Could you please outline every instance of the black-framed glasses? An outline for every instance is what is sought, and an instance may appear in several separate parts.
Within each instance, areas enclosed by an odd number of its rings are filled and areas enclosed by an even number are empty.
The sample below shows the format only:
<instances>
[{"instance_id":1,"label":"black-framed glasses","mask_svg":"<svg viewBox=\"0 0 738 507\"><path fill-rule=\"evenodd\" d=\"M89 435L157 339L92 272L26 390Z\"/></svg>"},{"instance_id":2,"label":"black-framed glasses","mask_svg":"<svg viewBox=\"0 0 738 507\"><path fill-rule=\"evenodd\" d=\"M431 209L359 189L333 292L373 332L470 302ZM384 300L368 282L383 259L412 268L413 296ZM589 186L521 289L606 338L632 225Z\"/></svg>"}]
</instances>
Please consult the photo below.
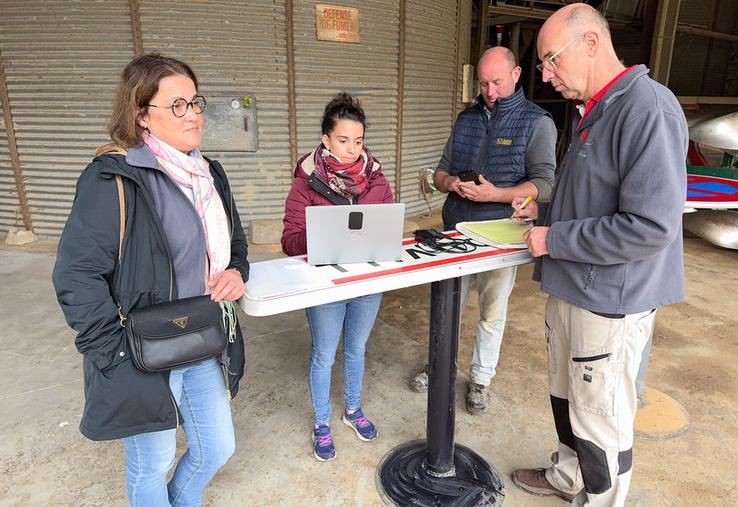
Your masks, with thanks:
<instances>
[{"instance_id":1,"label":"black-framed glasses","mask_svg":"<svg viewBox=\"0 0 738 507\"><path fill-rule=\"evenodd\" d=\"M147 106L171 109L173 115L178 118L185 117L190 106L196 114L202 114L205 108L207 102L203 96L197 95L189 102L183 98L178 98L169 106L164 106L148 103Z\"/></svg>"}]
</instances>

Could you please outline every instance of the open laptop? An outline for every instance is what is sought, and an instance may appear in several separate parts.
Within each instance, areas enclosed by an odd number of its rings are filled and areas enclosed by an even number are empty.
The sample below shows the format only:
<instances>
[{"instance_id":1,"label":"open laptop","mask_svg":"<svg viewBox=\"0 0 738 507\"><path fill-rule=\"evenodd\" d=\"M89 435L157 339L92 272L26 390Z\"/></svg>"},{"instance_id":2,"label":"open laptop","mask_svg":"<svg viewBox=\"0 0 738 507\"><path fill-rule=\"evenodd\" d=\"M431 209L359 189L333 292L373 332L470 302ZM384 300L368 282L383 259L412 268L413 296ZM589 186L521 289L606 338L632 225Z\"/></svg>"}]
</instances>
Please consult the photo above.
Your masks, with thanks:
<instances>
[{"instance_id":1,"label":"open laptop","mask_svg":"<svg viewBox=\"0 0 738 507\"><path fill-rule=\"evenodd\" d=\"M307 263L311 265L357 263L401 260L402 255L402 238L404 223L404 213L405 205L401 203L386 204L344 205L306 206Z\"/></svg>"}]
</instances>

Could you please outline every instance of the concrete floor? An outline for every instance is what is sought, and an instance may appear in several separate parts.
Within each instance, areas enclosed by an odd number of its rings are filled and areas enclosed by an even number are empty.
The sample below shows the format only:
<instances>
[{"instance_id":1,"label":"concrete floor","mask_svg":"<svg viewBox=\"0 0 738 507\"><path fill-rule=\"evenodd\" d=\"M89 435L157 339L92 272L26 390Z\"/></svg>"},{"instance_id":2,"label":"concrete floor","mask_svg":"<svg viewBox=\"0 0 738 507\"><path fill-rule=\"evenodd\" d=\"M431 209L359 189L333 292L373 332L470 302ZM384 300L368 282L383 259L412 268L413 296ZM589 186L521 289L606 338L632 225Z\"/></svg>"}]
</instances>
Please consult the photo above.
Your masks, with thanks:
<instances>
[{"instance_id":1,"label":"concrete floor","mask_svg":"<svg viewBox=\"0 0 738 507\"><path fill-rule=\"evenodd\" d=\"M303 311L262 318L242 317L241 323L247 342L247 374L233 408L237 439L237 453L209 484L203 504L211 506L381 506L375 483L376 464L396 445L425 436L425 396L409 391L406 381L426 359L429 286L423 286L387 293L368 348L364 408L378 425L381 437L372 443L361 443L334 415L334 436L338 451L337 460L320 464L311 456L310 435L311 414L306 380L309 334ZM77 428L82 410L81 360L73 345L73 333L65 324L49 283L54 257L41 247L20 252L6 247L0 251L0 506L68 506L125 505L122 446L117 442L94 443L80 436ZM688 301L661 310L657 322L648 385L677 399L689 414L690 425L682 434L666 439L636 438L634 453L634 474L628 506L738 506L736 480L738 437L738 302L738 252L717 248L695 238L685 239ZM506 506L564 506L561 500L531 496L517 489L508 477L516 467L544 466L556 441L548 403L545 344L542 338L542 313L545 297L531 280L530 265L521 267L511 301L508 325L489 413L474 418L465 412L463 405L477 301L473 297L464 315L459 355L456 438L491 461L506 481ZM337 414L341 408L341 367L336 365L333 394Z\"/></svg>"}]
</instances>

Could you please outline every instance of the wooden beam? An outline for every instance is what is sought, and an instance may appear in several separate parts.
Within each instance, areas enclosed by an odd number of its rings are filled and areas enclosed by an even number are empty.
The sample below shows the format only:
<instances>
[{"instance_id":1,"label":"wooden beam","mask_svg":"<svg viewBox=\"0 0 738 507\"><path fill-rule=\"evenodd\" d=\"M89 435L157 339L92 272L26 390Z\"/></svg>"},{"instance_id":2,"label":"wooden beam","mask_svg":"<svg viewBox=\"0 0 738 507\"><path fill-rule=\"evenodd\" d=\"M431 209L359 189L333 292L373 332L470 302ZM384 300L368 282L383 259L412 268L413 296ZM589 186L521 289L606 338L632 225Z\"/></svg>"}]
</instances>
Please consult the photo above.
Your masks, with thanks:
<instances>
[{"instance_id":1,"label":"wooden beam","mask_svg":"<svg viewBox=\"0 0 738 507\"><path fill-rule=\"evenodd\" d=\"M400 0L399 6L398 61L397 109L396 116L395 176L395 201L400 203L401 197L401 188L402 144L404 101L405 34L406 14L406 0Z\"/></svg>"},{"instance_id":2,"label":"wooden beam","mask_svg":"<svg viewBox=\"0 0 738 507\"><path fill-rule=\"evenodd\" d=\"M2 105L6 135L8 142L8 147L13 174L20 207L21 215L26 230L32 231L32 223L29 204L28 201L17 146L14 129L14 125L4 69L4 64L1 51L0 53L0 101Z\"/></svg>"},{"instance_id":3,"label":"wooden beam","mask_svg":"<svg viewBox=\"0 0 738 507\"><path fill-rule=\"evenodd\" d=\"M489 35L488 12L487 3L488 5L488 0L480 0L479 19L479 32L477 58L478 60L487 48Z\"/></svg>"},{"instance_id":4,"label":"wooden beam","mask_svg":"<svg viewBox=\"0 0 738 507\"><path fill-rule=\"evenodd\" d=\"M129 0L130 17L134 49L134 53L136 56L140 56L144 54L140 17L139 0Z\"/></svg>"},{"instance_id":5,"label":"wooden beam","mask_svg":"<svg viewBox=\"0 0 738 507\"><path fill-rule=\"evenodd\" d=\"M666 86L668 86L675 36L680 6L680 0L661 0L658 6L653 37L652 48L649 67L653 78Z\"/></svg>"},{"instance_id":6,"label":"wooden beam","mask_svg":"<svg viewBox=\"0 0 738 507\"><path fill-rule=\"evenodd\" d=\"M294 39L293 16L293 4L292 0L285 0L286 49L287 63L287 87L288 109L289 133L290 155L291 164L290 169L290 174L294 179L294 172L297 162L298 157L297 150L297 130L296 107L296 91L294 69Z\"/></svg>"}]
</instances>

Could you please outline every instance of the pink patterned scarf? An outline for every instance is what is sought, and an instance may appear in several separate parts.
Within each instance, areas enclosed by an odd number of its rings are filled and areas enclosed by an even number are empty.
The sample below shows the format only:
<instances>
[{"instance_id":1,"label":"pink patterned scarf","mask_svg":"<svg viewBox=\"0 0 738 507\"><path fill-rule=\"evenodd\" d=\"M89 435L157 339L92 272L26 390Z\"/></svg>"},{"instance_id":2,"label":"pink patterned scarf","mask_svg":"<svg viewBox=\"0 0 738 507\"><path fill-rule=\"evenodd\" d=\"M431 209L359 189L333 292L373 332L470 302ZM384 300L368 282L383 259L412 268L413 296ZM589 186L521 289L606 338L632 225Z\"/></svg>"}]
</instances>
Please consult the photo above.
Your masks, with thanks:
<instances>
[{"instance_id":1,"label":"pink patterned scarf","mask_svg":"<svg viewBox=\"0 0 738 507\"><path fill-rule=\"evenodd\" d=\"M205 235L208 260L208 264L205 268L205 287L207 288L208 277L216 275L226 268L230 260L230 235L228 222L224 207L219 195L216 190L209 169L209 164L202 156L199 149L192 150L189 155L177 150L150 134L145 134L143 138L144 142L152 151L160 165L165 171L177 184L192 191L193 204L200 218Z\"/></svg>"}]
</instances>

